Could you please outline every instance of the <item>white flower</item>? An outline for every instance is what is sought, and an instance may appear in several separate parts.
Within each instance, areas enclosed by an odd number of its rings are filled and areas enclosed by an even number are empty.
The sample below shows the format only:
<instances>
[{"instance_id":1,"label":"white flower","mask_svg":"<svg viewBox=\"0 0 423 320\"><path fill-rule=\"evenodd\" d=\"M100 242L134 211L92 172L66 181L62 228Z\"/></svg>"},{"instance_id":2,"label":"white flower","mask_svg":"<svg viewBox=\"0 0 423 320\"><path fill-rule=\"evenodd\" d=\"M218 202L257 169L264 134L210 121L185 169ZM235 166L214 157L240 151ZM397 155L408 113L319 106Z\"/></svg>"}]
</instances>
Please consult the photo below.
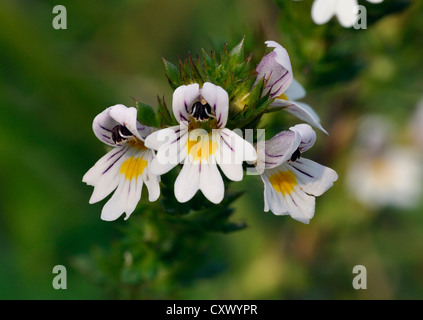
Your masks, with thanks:
<instances>
[{"instance_id":1,"label":"white flower","mask_svg":"<svg viewBox=\"0 0 423 320\"><path fill-rule=\"evenodd\" d=\"M348 171L347 180L348 186L352 193L363 204L371 208L377 208L387 206L391 206L401 208L410 208L416 205L420 198L422 188L421 184L422 174L422 170L418 156L415 151L409 148L394 146L377 155L363 155L354 157Z\"/></svg>"},{"instance_id":2,"label":"white flower","mask_svg":"<svg viewBox=\"0 0 423 320\"><path fill-rule=\"evenodd\" d=\"M316 135L312 128L306 124L301 124L290 128L290 131L283 131L264 143L264 152L258 152L259 157L257 163L257 169L264 183L264 199L266 212L270 210L277 215L285 215L289 214L293 218L304 223L309 223L310 219L314 216L315 208L315 197L321 195L329 189L338 178L337 174L334 170L307 159L301 157L302 153L312 147L316 139Z\"/></svg>"},{"instance_id":3,"label":"white flower","mask_svg":"<svg viewBox=\"0 0 423 320\"><path fill-rule=\"evenodd\" d=\"M408 130L410 131L411 139L414 144L422 150L423 150L423 98L421 98L417 105L415 112L412 115Z\"/></svg>"},{"instance_id":4,"label":"white flower","mask_svg":"<svg viewBox=\"0 0 423 320\"><path fill-rule=\"evenodd\" d=\"M159 177L149 172L149 167L154 155L153 151L145 147L144 140L151 133L152 128L141 125L137 120L137 111L134 107L128 108L123 105L116 105L108 108L94 118L93 125L93 130L98 139L104 143L114 148L100 159L84 176L82 181L95 187L89 202L91 204L102 200L114 191L113 195L103 207L101 215L101 219L108 221L115 220L126 212L126 220L135 209L141 197L142 186L145 182L149 195L149 201L156 201L160 194L159 183Z\"/></svg>"},{"instance_id":5,"label":"white flower","mask_svg":"<svg viewBox=\"0 0 423 320\"><path fill-rule=\"evenodd\" d=\"M420 156L418 150L408 146L399 144L394 142L395 133L395 126L388 119L381 115L372 115L362 119L359 125L356 145L351 157L347 173L347 185L352 194L363 204L372 209L389 206L400 208L410 208L417 204L421 196L423 175Z\"/></svg>"},{"instance_id":6,"label":"white flower","mask_svg":"<svg viewBox=\"0 0 423 320\"><path fill-rule=\"evenodd\" d=\"M256 69L258 74L256 83L263 78L266 80L264 94L269 93L270 98L276 98L271 106L275 108L282 108L304 121L326 133L320 123L320 118L310 106L304 103L295 101L304 97L306 92L299 82L294 79L291 64L288 53L281 45L274 41L266 41L267 46L275 49L261 60Z\"/></svg>"},{"instance_id":7,"label":"white flower","mask_svg":"<svg viewBox=\"0 0 423 320\"><path fill-rule=\"evenodd\" d=\"M146 139L146 146L157 151L157 155L151 164L151 171L158 175L168 172L178 164L183 162L183 167L175 182L175 196L179 202L185 202L190 200L200 189L205 197L214 203L220 203L224 196L224 183L216 164L230 180L239 181L243 178L242 161L256 161L256 153L254 147L234 132L225 127L228 116L229 101L227 92L222 88L206 81L201 89L198 84L193 84L181 86L174 91L172 107L174 115L181 125L163 129L152 134Z\"/></svg>"},{"instance_id":8,"label":"white flower","mask_svg":"<svg viewBox=\"0 0 423 320\"><path fill-rule=\"evenodd\" d=\"M315 0L313 4L311 13L313 21L317 24L322 24L327 23L335 14L343 27L348 28L353 26L357 19L358 11L357 9L358 5L357 0ZM367 0L368 2L375 3L380 3L384 0Z\"/></svg>"}]
</instances>

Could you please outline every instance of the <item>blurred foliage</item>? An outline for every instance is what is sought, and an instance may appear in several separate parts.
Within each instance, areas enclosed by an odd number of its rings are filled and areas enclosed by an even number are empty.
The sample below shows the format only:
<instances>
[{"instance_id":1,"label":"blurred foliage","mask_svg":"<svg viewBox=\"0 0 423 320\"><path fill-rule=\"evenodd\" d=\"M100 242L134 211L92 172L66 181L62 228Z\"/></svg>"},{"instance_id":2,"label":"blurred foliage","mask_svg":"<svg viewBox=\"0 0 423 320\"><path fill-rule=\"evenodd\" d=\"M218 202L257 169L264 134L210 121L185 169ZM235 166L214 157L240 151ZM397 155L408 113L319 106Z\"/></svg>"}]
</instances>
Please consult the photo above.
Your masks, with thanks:
<instances>
[{"instance_id":1,"label":"blurred foliage","mask_svg":"<svg viewBox=\"0 0 423 320\"><path fill-rule=\"evenodd\" d=\"M385 1L381 4L359 1L368 8L369 20L367 30L343 29L335 19L322 26L314 25L310 15L312 1L275 0L157 1L62 1L68 12L68 30L52 29L52 1L3 0L0 5L0 145L0 247L2 258L0 269L0 299L103 299L107 298L266 299L419 299L423 297L423 243L421 236L423 225L422 202L410 211L387 208L371 209L359 203L346 189L344 176L348 168L359 118L368 113L381 113L395 121L400 129L394 135L407 143L406 127L422 94L423 5L421 1ZM161 56L176 66L180 58L221 50L226 42L231 49L245 36L245 54L252 53L251 65L257 64L266 50L263 41L271 39L283 44L290 54L295 76L307 90L305 101L317 111L329 136L319 133L316 146L307 152L307 157L337 170L340 178L333 188L316 200L316 215L307 226L289 218L263 212L263 184L257 176L246 176L243 182L230 185L234 205L203 207L195 214L175 204L171 189L164 189L161 201L146 209L144 196L138 210L126 221L106 222L99 220L103 203L88 205L92 189L81 182L82 176L105 152L91 131L92 118L107 107L119 103L134 105L136 101L155 107L158 96L162 105L170 105L172 90L166 78ZM260 127L275 131L285 129L299 121L282 112L264 117ZM53 266L63 264L68 270L68 290L52 289ZM359 263L367 267L368 290L352 289L353 267ZM172 214L164 213L162 207L179 208ZM239 232L221 233L240 228Z\"/></svg>"}]
</instances>

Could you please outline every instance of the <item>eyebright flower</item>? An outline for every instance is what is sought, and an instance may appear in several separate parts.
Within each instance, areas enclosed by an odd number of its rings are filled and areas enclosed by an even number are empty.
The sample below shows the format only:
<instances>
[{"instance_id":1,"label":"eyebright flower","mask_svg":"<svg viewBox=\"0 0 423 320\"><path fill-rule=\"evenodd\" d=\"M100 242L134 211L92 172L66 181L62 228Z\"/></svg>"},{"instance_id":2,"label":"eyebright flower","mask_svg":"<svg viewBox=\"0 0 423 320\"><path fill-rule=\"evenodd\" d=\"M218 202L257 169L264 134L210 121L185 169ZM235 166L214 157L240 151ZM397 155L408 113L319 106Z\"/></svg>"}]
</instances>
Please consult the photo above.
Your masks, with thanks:
<instances>
[{"instance_id":1,"label":"eyebright flower","mask_svg":"<svg viewBox=\"0 0 423 320\"><path fill-rule=\"evenodd\" d=\"M312 128L306 124L301 124L290 128L290 131L283 131L264 143L264 152L260 152L260 145L258 153L257 169L264 183L264 198L265 206L264 211L271 211L277 215L285 215L289 214L293 218L304 223L309 223L310 219L314 216L315 208L315 197L321 195L329 189L338 178L337 173L333 170L308 159L302 158L302 153L306 151L314 145L316 139L316 135Z\"/></svg>"},{"instance_id":2,"label":"eyebright flower","mask_svg":"<svg viewBox=\"0 0 423 320\"><path fill-rule=\"evenodd\" d=\"M147 187L149 195L149 201L156 201L160 194L159 181L159 176L150 173L149 167L155 153L144 145L145 138L152 132L152 128L140 124L137 120L137 111L134 107L129 108L119 104L108 108L94 118L93 125L93 130L98 139L113 148L94 165L84 176L82 181L95 187L89 202L91 204L102 200L115 190L113 195L103 207L101 215L101 219L108 221L115 220L126 212L126 220L135 209L141 197L142 188L144 183Z\"/></svg>"},{"instance_id":3,"label":"eyebright flower","mask_svg":"<svg viewBox=\"0 0 423 320\"><path fill-rule=\"evenodd\" d=\"M164 174L182 162L183 166L175 182L174 190L176 199L180 202L189 201L199 189L209 201L220 204L224 196L224 183L217 167L217 163L228 179L239 182L243 177L242 161L256 161L256 153L254 147L234 132L225 127L228 118L229 100L227 92L222 88L209 82L205 82L201 89L198 83L180 86L174 91L172 105L174 116L181 125L171 127L152 133L145 141L147 147L158 151L156 157L151 164L151 171L158 175Z\"/></svg>"},{"instance_id":4,"label":"eyebright flower","mask_svg":"<svg viewBox=\"0 0 423 320\"><path fill-rule=\"evenodd\" d=\"M352 153L346 177L347 185L352 194L364 205L370 208L392 207L403 208L410 208L417 205L421 197L423 187L422 182L423 174L421 164L421 156L418 149L412 146L404 145L395 142L392 132L396 132L394 124L381 115L367 115L359 124L358 128L357 143Z\"/></svg>"},{"instance_id":5,"label":"eyebright flower","mask_svg":"<svg viewBox=\"0 0 423 320\"><path fill-rule=\"evenodd\" d=\"M290 59L286 49L274 41L266 41L267 46L275 49L264 57L256 67L257 77L257 81L263 78L265 79L265 85L264 94L269 94L269 98L276 98L270 106L274 108L282 108L304 121L326 133L320 123L320 118L312 108L306 104L295 100L303 98L306 92L299 82L294 79Z\"/></svg>"},{"instance_id":6,"label":"eyebright flower","mask_svg":"<svg viewBox=\"0 0 423 320\"><path fill-rule=\"evenodd\" d=\"M358 5L357 0L315 0L313 4L311 13L313 21L317 24L322 24L326 23L335 15L336 15L341 25L346 28L352 27L357 20L357 16L358 12L356 9ZM375 3L380 3L384 0L367 0L368 2Z\"/></svg>"}]
</instances>

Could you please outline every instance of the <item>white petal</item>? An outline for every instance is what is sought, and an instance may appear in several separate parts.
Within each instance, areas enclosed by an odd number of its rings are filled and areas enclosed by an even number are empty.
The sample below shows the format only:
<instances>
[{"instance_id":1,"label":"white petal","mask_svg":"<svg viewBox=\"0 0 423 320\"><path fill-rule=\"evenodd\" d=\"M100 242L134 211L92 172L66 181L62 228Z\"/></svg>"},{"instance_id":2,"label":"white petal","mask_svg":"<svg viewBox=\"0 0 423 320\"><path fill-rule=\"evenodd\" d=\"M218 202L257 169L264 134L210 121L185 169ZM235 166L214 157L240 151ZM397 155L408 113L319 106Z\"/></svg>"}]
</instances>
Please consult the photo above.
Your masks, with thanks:
<instances>
[{"instance_id":1,"label":"white petal","mask_svg":"<svg viewBox=\"0 0 423 320\"><path fill-rule=\"evenodd\" d=\"M200 90L199 85L195 83L196 84L184 85L179 87L174 91L173 96L172 107L174 115L178 122L182 122L183 121L188 122L193 103L199 98L200 94Z\"/></svg>"},{"instance_id":2,"label":"white petal","mask_svg":"<svg viewBox=\"0 0 423 320\"><path fill-rule=\"evenodd\" d=\"M200 189L206 198L213 203L218 204L223 200L224 196L224 185L223 180L215 164L208 164L206 165L200 165Z\"/></svg>"},{"instance_id":3,"label":"white petal","mask_svg":"<svg viewBox=\"0 0 423 320\"><path fill-rule=\"evenodd\" d=\"M174 190L175 192L175 196L178 201L182 203L186 202L193 198L196 193L200 187L200 164L193 164L189 161L185 161L184 165L175 182Z\"/></svg>"},{"instance_id":4,"label":"white petal","mask_svg":"<svg viewBox=\"0 0 423 320\"><path fill-rule=\"evenodd\" d=\"M229 106L229 98L227 92L222 88L206 81L203 86L201 90L201 94L208 103L213 109L216 115L216 119L218 123L218 127L221 128L225 127L227 122Z\"/></svg>"},{"instance_id":5,"label":"white petal","mask_svg":"<svg viewBox=\"0 0 423 320\"><path fill-rule=\"evenodd\" d=\"M122 147L111 151L101 158L83 177L83 182L94 186L94 190L89 202L91 204L100 201L110 194L118 185L119 177L119 172L121 165L128 157L128 147Z\"/></svg>"},{"instance_id":6,"label":"white petal","mask_svg":"<svg viewBox=\"0 0 423 320\"><path fill-rule=\"evenodd\" d=\"M315 162L305 158L301 158L293 162L289 162L288 165L290 169L295 175L299 184L304 192L314 196L320 196L329 189L338 178L338 176L336 172L330 168L321 165Z\"/></svg>"},{"instance_id":7,"label":"white petal","mask_svg":"<svg viewBox=\"0 0 423 320\"><path fill-rule=\"evenodd\" d=\"M155 175L150 173L151 172L146 172L146 174L144 178L143 176L143 180L148 190L149 199L150 203L155 201L159 198L160 194L160 176Z\"/></svg>"},{"instance_id":8,"label":"white petal","mask_svg":"<svg viewBox=\"0 0 423 320\"><path fill-rule=\"evenodd\" d=\"M120 217L123 213L127 213L125 219L128 219L131 214L135 209L141 197L143 181L148 170L148 160L151 159L151 151L140 152L135 149L133 149L127 158L127 162L122 164L119 171L119 184L113 195L105 205L102 211L101 217L103 220L110 221L115 220Z\"/></svg>"},{"instance_id":9,"label":"white petal","mask_svg":"<svg viewBox=\"0 0 423 320\"><path fill-rule=\"evenodd\" d=\"M243 178L243 174L242 159L236 159L235 151L230 144L235 142L229 142L230 138L231 137L223 135L223 137L219 135L218 139L218 151L215 157L216 161L227 178L233 181L241 181Z\"/></svg>"},{"instance_id":10,"label":"white petal","mask_svg":"<svg viewBox=\"0 0 423 320\"><path fill-rule=\"evenodd\" d=\"M216 159L217 163L225 165L241 164L245 161L255 161L257 158L257 154L255 149L252 144L245 140L234 132L226 128L214 131L212 135L220 135L219 144L219 148L221 151L216 155Z\"/></svg>"},{"instance_id":11,"label":"white petal","mask_svg":"<svg viewBox=\"0 0 423 320\"><path fill-rule=\"evenodd\" d=\"M283 108L287 111L295 116L300 119L317 128L327 134L327 131L322 127L320 123L320 119L316 112L307 104L301 102L293 101L288 101L280 99L276 99L271 106L274 107L279 107Z\"/></svg>"},{"instance_id":12,"label":"white petal","mask_svg":"<svg viewBox=\"0 0 423 320\"><path fill-rule=\"evenodd\" d=\"M380 3L384 1L382 0L367 0L368 2L375 3Z\"/></svg>"},{"instance_id":13,"label":"white petal","mask_svg":"<svg viewBox=\"0 0 423 320\"><path fill-rule=\"evenodd\" d=\"M110 109L113 107L109 107L94 118L92 126L94 133L99 140L111 146L115 146L115 142L112 139L112 130L116 125L120 124L110 116Z\"/></svg>"},{"instance_id":14,"label":"white petal","mask_svg":"<svg viewBox=\"0 0 423 320\"><path fill-rule=\"evenodd\" d=\"M306 151L311 148L314 144L316 140L316 134L315 132L309 125L305 124L300 124L292 127L289 130L300 133L301 139L301 143L299 144L299 148L301 152L302 153Z\"/></svg>"},{"instance_id":15,"label":"white petal","mask_svg":"<svg viewBox=\"0 0 423 320\"><path fill-rule=\"evenodd\" d=\"M264 184L264 200L265 206L264 211L266 212L271 211L276 215L285 215L289 214L283 198L278 196L278 194L272 186L269 180L268 179L267 172L265 172L265 173L261 175L262 180Z\"/></svg>"},{"instance_id":16,"label":"white petal","mask_svg":"<svg viewBox=\"0 0 423 320\"><path fill-rule=\"evenodd\" d=\"M169 128L163 129L155 132L148 136L145 142L146 147L157 150L156 156L150 165L150 172L156 175L161 175L166 173L184 160L186 155L186 146L188 138L188 132L185 126L175 126Z\"/></svg>"},{"instance_id":17,"label":"white petal","mask_svg":"<svg viewBox=\"0 0 423 320\"><path fill-rule=\"evenodd\" d=\"M137 113L137 109L133 107L127 107L123 105L119 104L118 105L112 106L109 113L111 118L112 118L118 123L124 126L134 135L139 139L143 140L138 131Z\"/></svg>"},{"instance_id":18,"label":"white petal","mask_svg":"<svg viewBox=\"0 0 423 320\"><path fill-rule=\"evenodd\" d=\"M129 189L128 184L129 186L130 181L126 179L123 175L120 175L119 180L119 185L113 195L104 206L101 213L101 219L107 221L113 221L119 218L125 211L127 206L126 199L126 194Z\"/></svg>"},{"instance_id":19,"label":"white petal","mask_svg":"<svg viewBox=\"0 0 423 320\"><path fill-rule=\"evenodd\" d=\"M160 176L156 175L153 174L150 169L150 165L155 157L154 152L150 151L146 151L149 153L146 156L148 160L148 165L147 170L143 171L142 179L148 189L149 201L152 202L156 201L159 198L160 194Z\"/></svg>"},{"instance_id":20,"label":"white petal","mask_svg":"<svg viewBox=\"0 0 423 320\"><path fill-rule=\"evenodd\" d=\"M344 0L342 1L338 1L337 7L336 10L337 17L341 25L346 28L353 26L357 19L357 13L356 9L358 5L357 0Z\"/></svg>"},{"instance_id":21,"label":"white petal","mask_svg":"<svg viewBox=\"0 0 423 320\"><path fill-rule=\"evenodd\" d=\"M262 179L265 185L265 209L270 209L273 213L277 215L290 214L292 218L304 223L309 223L309 220L313 217L315 208L315 198L305 193L302 189L300 185L298 185L294 179L293 184L289 183L288 187L282 187L283 191L275 189L269 179L272 175L289 172L289 167L283 163L282 165L276 168L268 170L262 175Z\"/></svg>"},{"instance_id":22,"label":"white petal","mask_svg":"<svg viewBox=\"0 0 423 320\"><path fill-rule=\"evenodd\" d=\"M336 11L337 5L338 0L315 0L312 6L311 17L312 15L312 20L317 24L322 24L326 23L332 18Z\"/></svg>"},{"instance_id":23,"label":"white petal","mask_svg":"<svg viewBox=\"0 0 423 320\"><path fill-rule=\"evenodd\" d=\"M290 99L288 100L296 100L304 98L306 94L304 87L296 80L294 78L291 84L287 89L284 94Z\"/></svg>"},{"instance_id":24,"label":"white petal","mask_svg":"<svg viewBox=\"0 0 423 320\"><path fill-rule=\"evenodd\" d=\"M308 224L313 217L315 212L315 197L308 195L300 190L296 189L295 191L285 197L286 204L289 212L292 218L303 223Z\"/></svg>"}]
</instances>

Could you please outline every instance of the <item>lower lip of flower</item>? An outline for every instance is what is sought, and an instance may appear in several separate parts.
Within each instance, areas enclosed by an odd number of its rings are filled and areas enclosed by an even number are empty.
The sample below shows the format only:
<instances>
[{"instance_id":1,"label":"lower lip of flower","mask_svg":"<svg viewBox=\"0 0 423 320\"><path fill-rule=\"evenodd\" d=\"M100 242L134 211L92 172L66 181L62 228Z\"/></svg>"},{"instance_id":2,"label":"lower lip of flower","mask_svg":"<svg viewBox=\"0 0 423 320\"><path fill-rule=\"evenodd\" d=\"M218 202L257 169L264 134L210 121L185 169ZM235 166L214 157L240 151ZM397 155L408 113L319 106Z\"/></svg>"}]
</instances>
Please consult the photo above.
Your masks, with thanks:
<instances>
[{"instance_id":1,"label":"lower lip of flower","mask_svg":"<svg viewBox=\"0 0 423 320\"><path fill-rule=\"evenodd\" d=\"M279 171L269 176L269 181L273 187L278 193L282 193L284 196L290 194L294 191L295 186L297 186L297 180L294 174L290 171Z\"/></svg>"},{"instance_id":2,"label":"lower lip of flower","mask_svg":"<svg viewBox=\"0 0 423 320\"><path fill-rule=\"evenodd\" d=\"M196 161L208 160L210 156L215 154L218 148L218 144L214 141L208 137L201 137L200 140L188 140L187 147L188 151L186 152L193 157L193 161L198 162Z\"/></svg>"}]
</instances>

